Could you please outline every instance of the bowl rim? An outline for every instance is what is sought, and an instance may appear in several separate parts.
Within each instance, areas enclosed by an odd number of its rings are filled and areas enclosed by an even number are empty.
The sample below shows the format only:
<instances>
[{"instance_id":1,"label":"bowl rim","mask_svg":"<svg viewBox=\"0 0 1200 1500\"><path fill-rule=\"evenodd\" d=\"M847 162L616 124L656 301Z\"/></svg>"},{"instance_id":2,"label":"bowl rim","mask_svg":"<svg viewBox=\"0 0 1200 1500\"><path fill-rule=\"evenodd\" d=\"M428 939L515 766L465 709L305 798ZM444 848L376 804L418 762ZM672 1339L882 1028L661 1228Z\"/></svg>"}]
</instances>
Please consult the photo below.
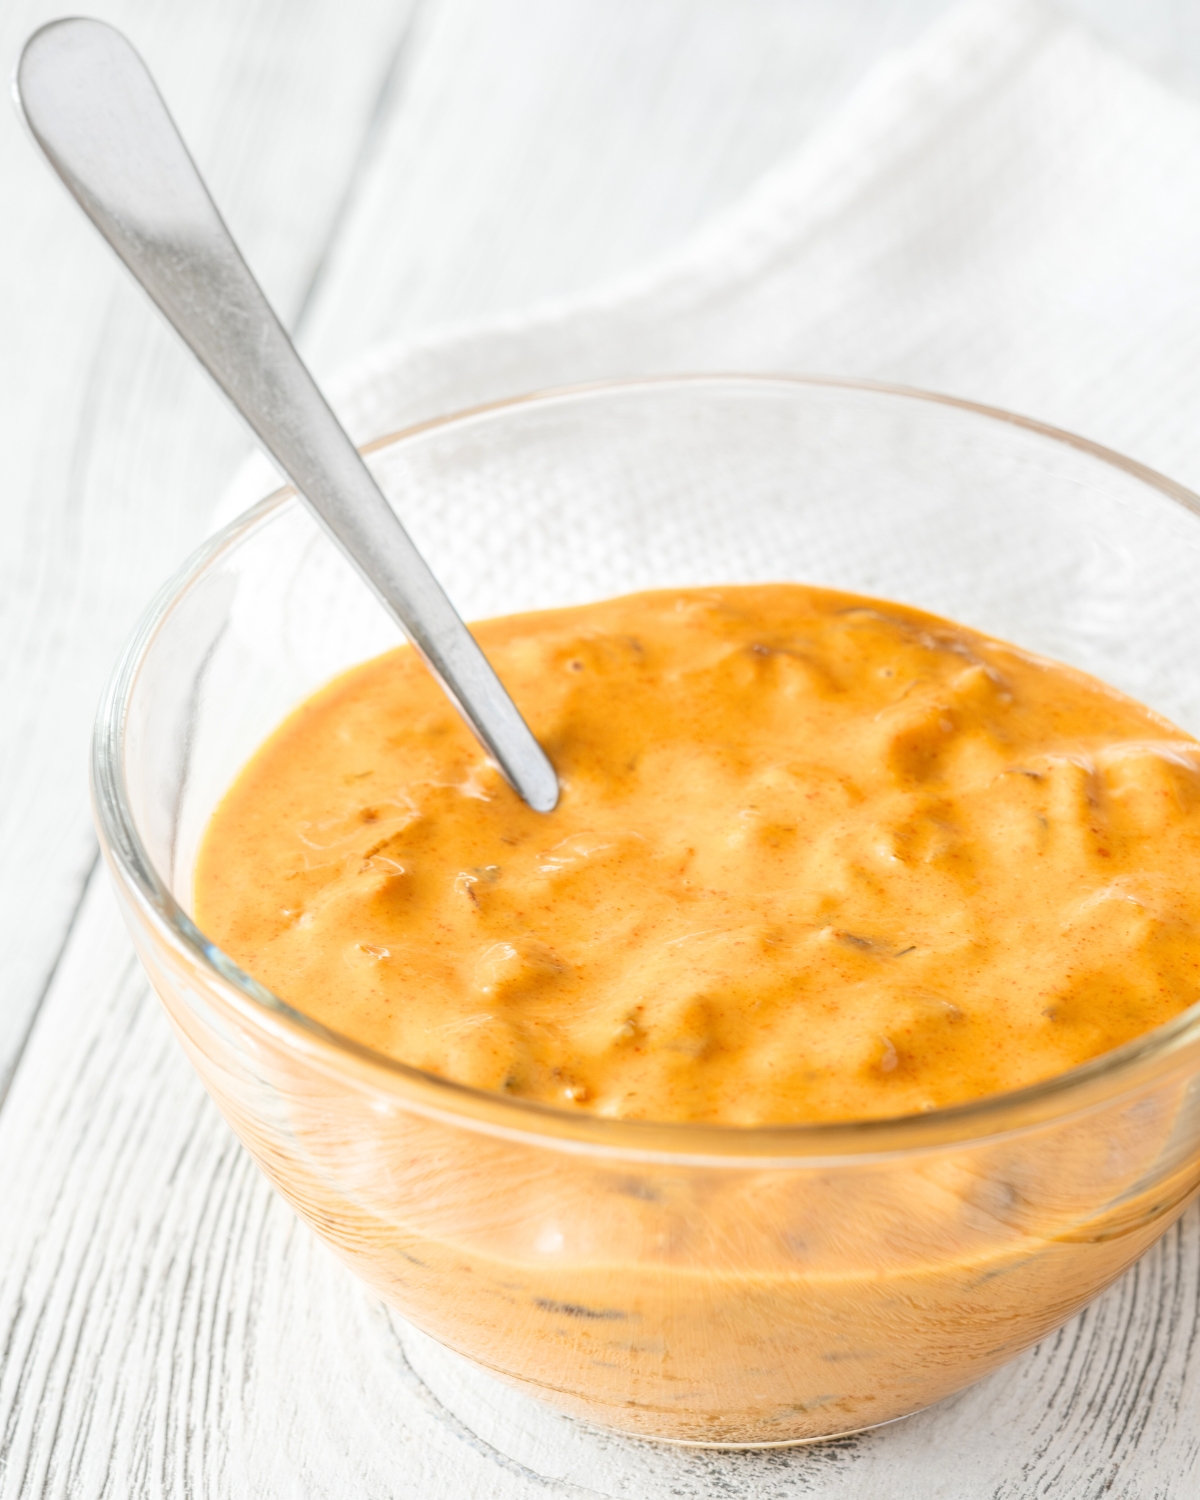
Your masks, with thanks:
<instances>
[{"instance_id":1,"label":"bowl rim","mask_svg":"<svg viewBox=\"0 0 1200 1500\"><path fill-rule=\"evenodd\" d=\"M1096 1110L1145 1087L1200 1052L1200 1000L1165 1024L1076 1067L1033 1084L928 1112L866 1120L758 1125L665 1122L606 1117L484 1090L436 1075L376 1051L296 1010L241 969L193 924L155 867L138 832L124 773L124 745L130 702L143 663L167 617L219 558L300 501L294 486L284 484L209 537L156 592L120 654L99 704L92 743L91 794L100 843L115 884L176 957L204 972L215 1000L327 1074L398 1101L405 1107L462 1126L559 1149L639 1159L728 1165L835 1162L848 1157L886 1157L993 1139ZM836 376L715 372L599 381L550 388L479 404L412 424L361 446L365 456L429 433L527 407L671 388L734 386L745 391L774 387L842 390L952 408L1044 437L1115 467L1200 517L1200 496L1156 471L1087 438L987 404L893 383Z\"/></svg>"}]
</instances>

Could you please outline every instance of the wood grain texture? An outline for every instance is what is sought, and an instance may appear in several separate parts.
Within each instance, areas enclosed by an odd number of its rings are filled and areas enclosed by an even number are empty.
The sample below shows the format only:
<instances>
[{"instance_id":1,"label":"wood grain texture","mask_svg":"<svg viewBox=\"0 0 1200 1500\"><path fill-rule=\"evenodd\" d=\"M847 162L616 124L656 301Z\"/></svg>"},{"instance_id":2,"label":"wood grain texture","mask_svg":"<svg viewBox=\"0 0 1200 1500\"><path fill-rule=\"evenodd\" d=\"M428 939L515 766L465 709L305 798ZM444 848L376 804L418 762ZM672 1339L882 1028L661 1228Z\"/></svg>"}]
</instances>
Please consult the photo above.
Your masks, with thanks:
<instances>
[{"instance_id":1,"label":"wood grain texture","mask_svg":"<svg viewBox=\"0 0 1200 1500\"><path fill-rule=\"evenodd\" d=\"M595 1434L494 1383L384 1311L273 1196L203 1094L146 987L103 885L91 865L82 773L92 704L121 638L149 592L203 529L210 504L245 447L239 428L113 269L12 125L0 121L0 169L20 214L0 244L0 350L0 399L9 544L0 554L5 794L0 819L0 1089L40 993L46 997L0 1112L0 1496L528 1497L852 1497L856 1500L1178 1497L1200 1491L1197 1349L1200 1217L1194 1209L1123 1281L1057 1335L978 1387L900 1425L816 1449L753 1455L691 1453ZM424 0L406 51L410 7L399 0L208 0L202 9L123 0L100 10L130 31L155 69L236 231L285 316L304 314L305 343L323 370L372 342L571 293L672 245L799 141L885 47L910 39L946 0ZM1181 88L1200 92L1200 32L1191 0L1073 0ZM0 53L8 55L49 7L18 0L0 12Z\"/></svg>"},{"instance_id":2,"label":"wood grain texture","mask_svg":"<svg viewBox=\"0 0 1200 1500\"><path fill-rule=\"evenodd\" d=\"M202 535L216 496L250 444L234 418L128 281L29 145L11 109L0 110L0 177L9 206L0 243L0 456L5 545L0 551L0 696L6 706L0 729L0 951L5 955L0 1007L0 1097L94 855L86 797L87 744L93 708L120 643L150 595ZM99 7L99 14L124 28L148 59L227 216L284 315L295 315L322 259L350 175L368 137L375 104L407 30L408 0L362 0L351 15L327 0L210 0L203 8L123 0ZM24 36L56 9L44 0L12 0L0 10L0 59L7 70Z\"/></svg>"}]
</instances>

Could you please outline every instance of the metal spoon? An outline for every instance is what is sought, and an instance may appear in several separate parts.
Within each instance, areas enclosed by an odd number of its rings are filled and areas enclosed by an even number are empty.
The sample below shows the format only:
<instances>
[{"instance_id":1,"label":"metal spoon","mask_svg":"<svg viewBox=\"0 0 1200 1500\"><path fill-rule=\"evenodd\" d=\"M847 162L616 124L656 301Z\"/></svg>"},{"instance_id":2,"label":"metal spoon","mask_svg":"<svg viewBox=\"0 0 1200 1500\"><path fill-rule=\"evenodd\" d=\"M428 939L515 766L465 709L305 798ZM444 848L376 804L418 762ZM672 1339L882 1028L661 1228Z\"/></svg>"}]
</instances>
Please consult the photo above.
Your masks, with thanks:
<instances>
[{"instance_id":1,"label":"metal spoon","mask_svg":"<svg viewBox=\"0 0 1200 1500\"><path fill-rule=\"evenodd\" d=\"M403 629L460 713L518 793L536 810L547 813L557 805L558 783L554 769L480 649L396 517L292 345L225 226L145 65L121 32L93 19L63 19L40 28L27 40L14 74L15 101L35 141L68 189L246 421Z\"/></svg>"}]
</instances>

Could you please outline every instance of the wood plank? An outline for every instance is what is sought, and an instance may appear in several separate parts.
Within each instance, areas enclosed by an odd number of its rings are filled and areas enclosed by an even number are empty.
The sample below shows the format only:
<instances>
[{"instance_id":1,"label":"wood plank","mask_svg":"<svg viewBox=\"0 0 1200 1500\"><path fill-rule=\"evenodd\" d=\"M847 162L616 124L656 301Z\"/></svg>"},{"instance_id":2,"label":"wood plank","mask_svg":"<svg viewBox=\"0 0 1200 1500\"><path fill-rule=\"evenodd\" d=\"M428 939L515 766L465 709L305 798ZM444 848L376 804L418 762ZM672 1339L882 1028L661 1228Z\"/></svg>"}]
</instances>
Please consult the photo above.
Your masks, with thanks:
<instances>
[{"instance_id":1,"label":"wood plank","mask_svg":"<svg viewBox=\"0 0 1200 1500\"><path fill-rule=\"evenodd\" d=\"M0 417L5 545L0 551L0 694L6 706L0 730L0 945L6 961L0 1003L0 1097L95 853L86 798L87 747L93 708L117 650L148 597L202 534L216 496L249 446L242 429L130 284L31 148L11 110L0 111L0 178L11 206L0 243ZM328 0L216 0L202 7L158 6L150 0L115 0L98 8L142 48L251 260L285 316L295 315L320 264L347 180L369 134L375 106L407 31L409 0L364 0L352 13ZM40 0L13 0L0 11L0 58L13 59L25 34L62 8Z\"/></svg>"}]
</instances>

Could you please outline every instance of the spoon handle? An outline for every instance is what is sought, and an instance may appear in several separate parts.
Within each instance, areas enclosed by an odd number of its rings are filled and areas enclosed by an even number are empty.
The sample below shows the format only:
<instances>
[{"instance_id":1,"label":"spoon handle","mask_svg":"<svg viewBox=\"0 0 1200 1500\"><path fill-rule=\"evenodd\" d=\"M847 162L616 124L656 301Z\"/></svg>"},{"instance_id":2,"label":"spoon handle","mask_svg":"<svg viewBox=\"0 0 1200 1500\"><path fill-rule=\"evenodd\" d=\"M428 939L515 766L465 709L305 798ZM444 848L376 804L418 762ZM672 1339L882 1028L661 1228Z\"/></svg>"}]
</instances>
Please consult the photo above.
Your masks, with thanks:
<instances>
[{"instance_id":1,"label":"spoon handle","mask_svg":"<svg viewBox=\"0 0 1200 1500\"><path fill-rule=\"evenodd\" d=\"M94 19L68 19L50 23L30 36L13 77L16 101L34 139L68 189L243 417L403 629L475 734L521 796L536 810L549 812L557 802L558 784L553 768L479 647L388 504L291 343L232 239L142 59L120 32Z\"/></svg>"}]
</instances>

